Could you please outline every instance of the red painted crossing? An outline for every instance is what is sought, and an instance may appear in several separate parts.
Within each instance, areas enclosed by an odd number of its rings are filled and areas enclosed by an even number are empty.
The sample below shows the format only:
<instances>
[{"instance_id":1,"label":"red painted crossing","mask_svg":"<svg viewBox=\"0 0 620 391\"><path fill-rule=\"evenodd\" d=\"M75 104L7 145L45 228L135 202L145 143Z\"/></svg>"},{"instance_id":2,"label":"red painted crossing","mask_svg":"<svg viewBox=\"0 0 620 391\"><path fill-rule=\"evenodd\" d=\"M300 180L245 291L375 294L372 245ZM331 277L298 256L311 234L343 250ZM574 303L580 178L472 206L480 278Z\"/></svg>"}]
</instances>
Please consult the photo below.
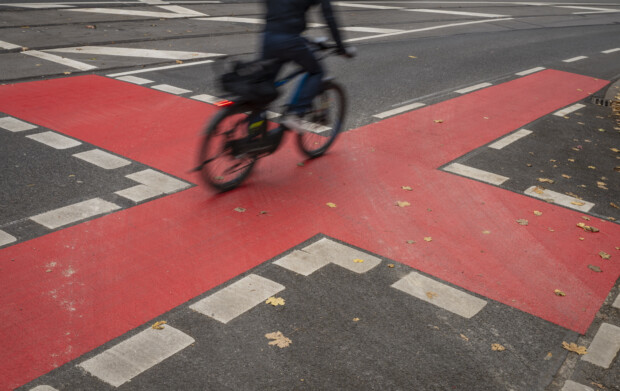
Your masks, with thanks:
<instances>
[{"instance_id":1,"label":"red painted crossing","mask_svg":"<svg viewBox=\"0 0 620 391\"><path fill-rule=\"evenodd\" d=\"M3 329L0 340L6 360L0 371L2 389L17 387L142 324L321 232L403 263L437 277L578 332L586 330L620 273L619 263L605 260L604 273L590 273L586 266L599 260L598 251L616 254L620 227L608 222L593 222L602 232L588 235L575 226L581 214L501 189L439 171L437 167L561 107L581 99L604 86L607 82L569 73L547 70L357 129L342 136L331 154L298 168L301 158L290 141L278 154L261 161L246 186L221 196L196 187L0 250L4 291L0 300ZM191 181L198 179L186 171L193 166L200 128L215 110L209 105L94 75L0 86L0 111L63 133ZM393 204L399 200L411 202L409 207L399 208ZM515 219L530 219L528 227L516 224ZM55 272L46 273L48 263L56 262ZM565 298L553 295L557 287L566 292ZM326 208L325 202L337 203L337 208ZM69 268L76 272L67 276L61 272ZM245 213L234 212L235 207L247 208ZM532 214L534 209L544 212L539 218ZM413 191L401 190L407 184Z\"/></svg>"}]
</instances>

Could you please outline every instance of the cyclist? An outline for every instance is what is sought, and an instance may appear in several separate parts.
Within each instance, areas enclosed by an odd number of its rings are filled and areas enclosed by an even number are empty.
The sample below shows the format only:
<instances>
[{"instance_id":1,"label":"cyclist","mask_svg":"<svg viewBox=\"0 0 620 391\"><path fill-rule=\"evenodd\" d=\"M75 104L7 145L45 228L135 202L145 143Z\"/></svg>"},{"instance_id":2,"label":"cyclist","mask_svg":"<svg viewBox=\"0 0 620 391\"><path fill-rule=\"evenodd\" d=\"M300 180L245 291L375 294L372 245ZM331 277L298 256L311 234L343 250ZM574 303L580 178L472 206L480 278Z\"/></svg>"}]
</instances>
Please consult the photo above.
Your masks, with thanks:
<instances>
[{"instance_id":1,"label":"cyclist","mask_svg":"<svg viewBox=\"0 0 620 391\"><path fill-rule=\"evenodd\" d=\"M323 16L329 28L333 39L337 46L339 54L351 57L355 54L353 48L346 48L342 41L332 9L330 0L266 0L266 23L263 35L262 50L262 59L269 60L278 60L272 71L274 82L280 68L284 63L292 61L301 66L309 74L301 90L296 105L289 108L289 114L281 122L290 129L303 130L303 116L310 109L313 98L319 93L324 71L309 47L307 41L300 35L306 30L306 14L310 7L320 4Z\"/></svg>"}]
</instances>

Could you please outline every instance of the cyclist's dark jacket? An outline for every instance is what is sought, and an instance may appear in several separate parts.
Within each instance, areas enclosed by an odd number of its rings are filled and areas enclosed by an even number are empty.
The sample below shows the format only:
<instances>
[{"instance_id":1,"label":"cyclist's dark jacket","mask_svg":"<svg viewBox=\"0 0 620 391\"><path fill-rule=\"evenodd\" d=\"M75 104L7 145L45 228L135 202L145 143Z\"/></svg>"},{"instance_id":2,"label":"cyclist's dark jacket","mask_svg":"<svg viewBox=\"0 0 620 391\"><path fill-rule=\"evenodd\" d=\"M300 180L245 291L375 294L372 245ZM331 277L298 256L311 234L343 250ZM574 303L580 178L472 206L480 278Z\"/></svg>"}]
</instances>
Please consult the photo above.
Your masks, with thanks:
<instances>
[{"instance_id":1,"label":"cyclist's dark jacket","mask_svg":"<svg viewBox=\"0 0 620 391\"><path fill-rule=\"evenodd\" d=\"M343 46L334 15L332 9L330 0L265 0L267 9L265 32L299 35L306 29L306 13L311 6L321 4L323 16L330 30L333 39L340 49L344 47Z\"/></svg>"}]
</instances>

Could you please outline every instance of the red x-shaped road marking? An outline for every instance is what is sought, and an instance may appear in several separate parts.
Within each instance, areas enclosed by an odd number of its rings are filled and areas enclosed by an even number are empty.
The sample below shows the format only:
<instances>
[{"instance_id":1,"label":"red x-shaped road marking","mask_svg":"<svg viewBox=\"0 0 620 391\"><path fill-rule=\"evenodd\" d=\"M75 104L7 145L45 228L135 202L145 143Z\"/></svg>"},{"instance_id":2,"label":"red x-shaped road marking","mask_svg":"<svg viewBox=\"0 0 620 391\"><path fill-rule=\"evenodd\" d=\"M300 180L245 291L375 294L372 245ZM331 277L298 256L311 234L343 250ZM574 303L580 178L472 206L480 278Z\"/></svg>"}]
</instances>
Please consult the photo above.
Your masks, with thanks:
<instances>
[{"instance_id":1,"label":"red x-shaped road marking","mask_svg":"<svg viewBox=\"0 0 620 391\"><path fill-rule=\"evenodd\" d=\"M477 293L579 332L585 331L620 273L617 261L607 261L604 273L591 273L587 268L601 250L615 254L620 227L610 222L597 222L600 234L587 234L575 226L582 214L437 170L439 166L601 88L607 82L569 73L548 70L357 129L342 136L330 154L299 167L300 156L289 141L276 155L262 161L246 186L225 195L216 195L199 186L0 250L3 280L1 345L8 360L1 368L0 385L19 386L314 236L323 233L397 261ZM214 112L213 106L98 76L84 76L0 87L0 110L18 118L61 132L193 182L198 179L186 171L195 164L199 130ZM52 260L60 271L70 267L74 274L44 273ZM408 201L411 206L403 208L395 206L396 201ZM527 227L515 223L520 218L530 219ZM565 298L554 295L555 288L566 292ZM233 211L237 206L247 209L244 213ZM534 217L534 209L544 213Z\"/></svg>"}]
</instances>

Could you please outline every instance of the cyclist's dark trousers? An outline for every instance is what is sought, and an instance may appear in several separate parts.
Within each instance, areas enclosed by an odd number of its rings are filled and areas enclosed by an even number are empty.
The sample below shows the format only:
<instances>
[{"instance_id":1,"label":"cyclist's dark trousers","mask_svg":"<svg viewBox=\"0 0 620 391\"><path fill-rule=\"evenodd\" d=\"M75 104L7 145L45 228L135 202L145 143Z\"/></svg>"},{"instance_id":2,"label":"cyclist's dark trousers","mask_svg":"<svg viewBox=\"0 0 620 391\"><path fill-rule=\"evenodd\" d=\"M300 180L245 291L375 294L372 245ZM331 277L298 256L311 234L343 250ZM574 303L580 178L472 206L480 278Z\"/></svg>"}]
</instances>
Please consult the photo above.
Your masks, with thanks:
<instances>
[{"instance_id":1,"label":"cyclist's dark trousers","mask_svg":"<svg viewBox=\"0 0 620 391\"><path fill-rule=\"evenodd\" d=\"M274 82L278 72L283 64L290 61L294 62L301 66L308 74L306 81L301 90L296 104L289 109L294 113L301 114L310 109L312 100L319 92L324 73L321 66L310 49L305 39L298 35L281 33L265 32L263 36L262 59L275 59L282 60L274 67L273 74Z\"/></svg>"}]
</instances>

